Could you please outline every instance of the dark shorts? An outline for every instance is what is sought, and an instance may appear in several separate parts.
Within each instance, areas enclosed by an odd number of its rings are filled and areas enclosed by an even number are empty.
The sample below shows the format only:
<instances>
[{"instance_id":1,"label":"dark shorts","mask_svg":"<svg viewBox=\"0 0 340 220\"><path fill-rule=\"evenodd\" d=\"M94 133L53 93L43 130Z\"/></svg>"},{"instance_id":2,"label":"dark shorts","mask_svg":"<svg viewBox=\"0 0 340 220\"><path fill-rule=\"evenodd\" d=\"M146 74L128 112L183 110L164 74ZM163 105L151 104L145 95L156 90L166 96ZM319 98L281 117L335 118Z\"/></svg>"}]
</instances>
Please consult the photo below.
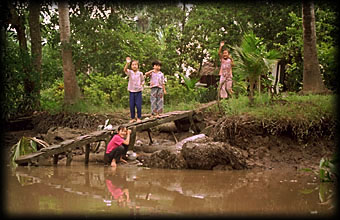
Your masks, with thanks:
<instances>
[{"instance_id":1,"label":"dark shorts","mask_svg":"<svg viewBox=\"0 0 340 220\"><path fill-rule=\"evenodd\" d=\"M106 165L110 165L113 159L115 159L117 164L120 160L121 155L122 156L124 157L126 154L128 147L127 145L121 145L116 148L109 153L105 153L104 156L104 164Z\"/></svg>"}]
</instances>

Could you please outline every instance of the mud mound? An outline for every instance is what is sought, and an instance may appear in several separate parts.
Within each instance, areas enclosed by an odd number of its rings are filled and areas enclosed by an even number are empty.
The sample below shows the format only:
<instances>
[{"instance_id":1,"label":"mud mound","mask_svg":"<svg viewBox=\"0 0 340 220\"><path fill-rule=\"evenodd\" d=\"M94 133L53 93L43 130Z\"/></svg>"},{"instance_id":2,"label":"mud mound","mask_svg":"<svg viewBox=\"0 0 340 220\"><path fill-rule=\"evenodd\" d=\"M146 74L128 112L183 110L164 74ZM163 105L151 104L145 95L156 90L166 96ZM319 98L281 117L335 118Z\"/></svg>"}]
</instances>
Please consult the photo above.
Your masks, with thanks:
<instances>
[{"instance_id":1,"label":"mud mound","mask_svg":"<svg viewBox=\"0 0 340 220\"><path fill-rule=\"evenodd\" d=\"M255 118L247 115L242 115L240 116L229 116L219 119L211 131L210 134L215 140L232 142L238 139L243 138L251 137L259 135L263 135L286 136L300 142L305 142L311 139L316 139L323 138L334 139L336 131L336 120L329 118L322 118L317 122L312 122L301 119L274 119L270 118L261 120Z\"/></svg>"},{"instance_id":2,"label":"mud mound","mask_svg":"<svg viewBox=\"0 0 340 220\"><path fill-rule=\"evenodd\" d=\"M34 130L38 133L45 133L52 127L65 127L77 129L83 129L91 131L96 130L99 125L103 125L107 119L110 119L109 123L113 125L124 123L127 121L126 115L118 113L114 115L86 114L88 113L64 113L64 112L53 115L46 112L41 113L37 114L32 118L32 122L34 126Z\"/></svg>"}]
</instances>

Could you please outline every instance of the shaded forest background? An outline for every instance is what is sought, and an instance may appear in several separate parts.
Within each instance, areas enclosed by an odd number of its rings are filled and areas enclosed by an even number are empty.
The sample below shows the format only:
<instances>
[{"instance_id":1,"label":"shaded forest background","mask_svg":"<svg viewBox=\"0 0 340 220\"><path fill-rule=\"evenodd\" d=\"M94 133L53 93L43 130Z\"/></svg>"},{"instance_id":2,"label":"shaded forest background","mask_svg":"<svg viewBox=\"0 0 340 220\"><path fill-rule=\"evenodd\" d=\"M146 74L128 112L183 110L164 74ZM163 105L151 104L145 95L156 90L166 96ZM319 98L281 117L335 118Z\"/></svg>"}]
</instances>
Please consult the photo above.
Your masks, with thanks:
<instances>
[{"instance_id":1,"label":"shaded forest background","mask_svg":"<svg viewBox=\"0 0 340 220\"><path fill-rule=\"evenodd\" d=\"M276 50L280 55L280 63L285 67L280 90L288 92L300 92L303 85L303 45L302 2L280 2L258 1L250 3L220 2L198 3L172 2L167 3L107 2L103 3L95 2L69 2L70 38L69 46L72 51L74 68L81 94L82 104L104 109L126 108L128 104L127 78L123 71L125 57L129 56L139 61L142 73L152 69L151 63L155 58L162 61L162 72L166 74L168 94L164 105L174 105L191 102L206 102L216 98L216 87L195 87L203 67L208 62L218 69L219 65L218 50L220 41L225 41L231 55L235 57L234 48L240 45L245 35L252 33L263 51ZM47 1L42 3L20 2L3 2L1 9L2 90L1 99L2 113L1 117L5 120L38 110L60 111L63 107L64 87L62 57L61 50L66 47L60 43L59 20L58 6L54 3ZM337 92L338 9L332 3L320 1L314 4L318 56L320 69L324 84L329 90ZM247 94L247 84L240 70L235 66L234 74L234 91L238 94ZM148 102L146 90L143 95L144 104ZM37 41L41 48L35 46Z\"/></svg>"}]
</instances>

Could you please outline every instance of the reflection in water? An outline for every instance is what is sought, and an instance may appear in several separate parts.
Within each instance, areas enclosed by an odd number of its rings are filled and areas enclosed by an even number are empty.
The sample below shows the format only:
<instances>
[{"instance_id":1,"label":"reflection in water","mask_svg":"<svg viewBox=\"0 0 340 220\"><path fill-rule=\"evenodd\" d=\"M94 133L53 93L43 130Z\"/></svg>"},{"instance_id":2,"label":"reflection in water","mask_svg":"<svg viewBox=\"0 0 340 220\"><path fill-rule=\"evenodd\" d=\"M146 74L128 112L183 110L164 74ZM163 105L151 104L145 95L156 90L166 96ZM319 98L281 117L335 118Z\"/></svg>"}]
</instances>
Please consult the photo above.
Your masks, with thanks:
<instances>
[{"instance_id":1,"label":"reflection in water","mask_svg":"<svg viewBox=\"0 0 340 220\"><path fill-rule=\"evenodd\" d=\"M110 166L109 170L111 169L112 173L110 171L106 173L105 178L106 186L108 190L111 194L110 200L104 200L107 206L111 206L113 201L116 201L118 206L121 207L128 207L130 210L130 215L139 215L138 210L139 212L139 206L137 206L131 203L128 186L128 184L125 176L122 176L116 173L117 168L112 168Z\"/></svg>"},{"instance_id":2,"label":"reflection in water","mask_svg":"<svg viewBox=\"0 0 340 220\"><path fill-rule=\"evenodd\" d=\"M332 196L335 192L331 184L320 185L315 177L307 173L286 170L272 171L229 171L183 170L155 169L124 167L113 168L93 165L87 167L76 163L72 166L42 167L18 167L15 172L9 172L7 183L6 210L9 215L26 215L49 214L93 216L106 215L142 216L159 215L272 215L333 215L335 211L333 204Z\"/></svg>"}]
</instances>

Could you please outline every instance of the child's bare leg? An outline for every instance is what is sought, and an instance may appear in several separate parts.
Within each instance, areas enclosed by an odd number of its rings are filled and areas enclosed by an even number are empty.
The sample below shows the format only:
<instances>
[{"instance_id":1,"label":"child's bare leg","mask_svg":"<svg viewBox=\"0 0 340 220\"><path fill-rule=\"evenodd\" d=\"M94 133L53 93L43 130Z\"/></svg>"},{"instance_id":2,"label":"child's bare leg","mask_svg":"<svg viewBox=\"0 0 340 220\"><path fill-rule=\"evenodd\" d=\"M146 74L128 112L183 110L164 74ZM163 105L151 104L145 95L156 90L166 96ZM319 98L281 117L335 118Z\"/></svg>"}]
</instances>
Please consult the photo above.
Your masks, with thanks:
<instances>
[{"instance_id":1,"label":"child's bare leg","mask_svg":"<svg viewBox=\"0 0 340 220\"><path fill-rule=\"evenodd\" d=\"M112 158L111 167L116 167L117 165L116 166L116 161L117 160L113 159Z\"/></svg>"},{"instance_id":2,"label":"child's bare leg","mask_svg":"<svg viewBox=\"0 0 340 220\"><path fill-rule=\"evenodd\" d=\"M124 163L129 163L127 161L122 158L122 155L120 158L120 162L121 161Z\"/></svg>"},{"instance_id":3,"label":"child's bare leg","mask_svg":"<svg viewBox=\"0 0 340 220\"><path fill-rule=\"evenodd\" d=\"M233 89L228 89L227 91L230 98L232 98L233 91L231 90Z\"/></svg>"}]
</instances>

